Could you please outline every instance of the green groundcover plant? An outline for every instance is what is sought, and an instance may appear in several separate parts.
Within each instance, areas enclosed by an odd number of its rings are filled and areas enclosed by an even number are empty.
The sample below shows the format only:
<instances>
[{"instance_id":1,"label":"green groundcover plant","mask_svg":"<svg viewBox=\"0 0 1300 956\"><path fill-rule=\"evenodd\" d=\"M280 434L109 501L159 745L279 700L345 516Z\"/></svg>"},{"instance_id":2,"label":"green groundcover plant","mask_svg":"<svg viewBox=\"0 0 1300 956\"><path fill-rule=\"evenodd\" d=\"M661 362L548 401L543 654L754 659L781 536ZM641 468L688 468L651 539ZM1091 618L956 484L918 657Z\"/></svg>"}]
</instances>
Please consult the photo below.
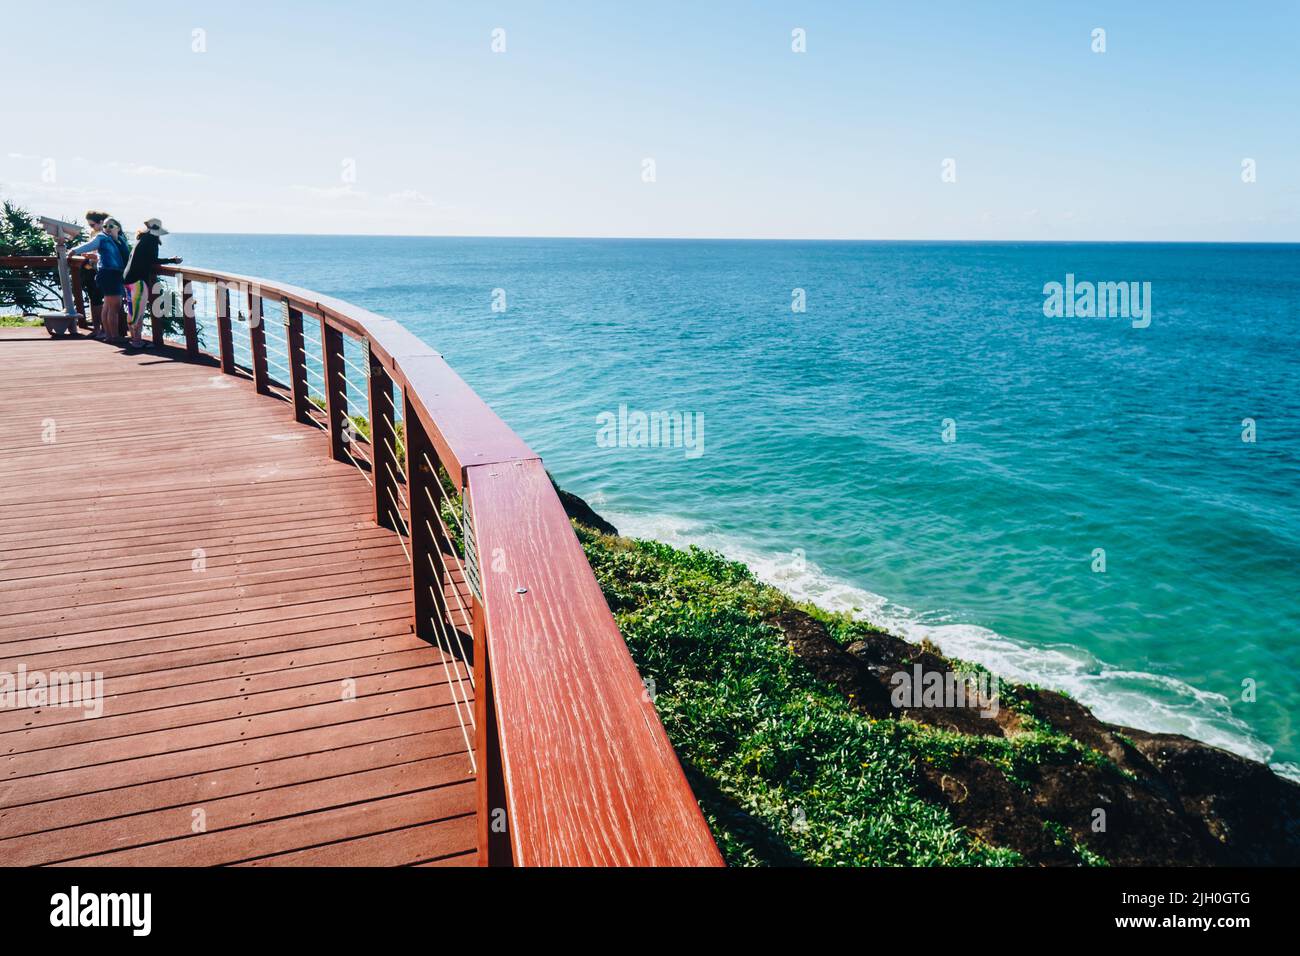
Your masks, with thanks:
<instances>
[{"instance_id":1,"label":"green groundcover plant","mask_svg":"<svg viewBox=\"0 0 1300 956\"><path fill-rule=\"evenodd\" d=\"M953 822L945 808L918 797L916 769L923 761L940 766L955 756L974 754L992 762L1014 782L1028 765L1043 763L1105 759L1024 712L1024 731L1009 738L970 736L904 719L875 720L861 713L844 696L817 680L789 648L773 619L793 606L820 618L839 642L848 644L870 626L794 601L758 581L747 567L713 552L603 535L577 524L576 531L640 672L654 690L657 709L682 760L726 860L733 865L1015 865L1024 861L1015 851L988 845ZM1099 858L1080 853L1081 864L1104 864ZM1005 697L1015 707L1014 687L1003 685Z\"/></svg>"}]
</instances>

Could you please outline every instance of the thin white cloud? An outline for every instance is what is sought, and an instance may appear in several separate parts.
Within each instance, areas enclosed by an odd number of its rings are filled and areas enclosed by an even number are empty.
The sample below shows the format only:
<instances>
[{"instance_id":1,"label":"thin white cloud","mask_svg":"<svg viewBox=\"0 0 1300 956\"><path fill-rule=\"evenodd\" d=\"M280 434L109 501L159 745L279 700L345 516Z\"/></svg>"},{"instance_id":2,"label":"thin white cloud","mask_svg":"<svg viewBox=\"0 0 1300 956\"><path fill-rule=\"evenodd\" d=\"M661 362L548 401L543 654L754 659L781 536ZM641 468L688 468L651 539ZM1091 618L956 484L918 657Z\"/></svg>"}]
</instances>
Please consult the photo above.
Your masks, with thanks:
<instances>
[{"instance_id":1,"label":"thin white cloud","mask_svg":"<svg viewBox=\"0 0 1300 956\"><path fill-rule=\"evenodd\" d=\"M64 203L105 207L111 210L120 210L133 207L152 207L160 202L157 196L95 187L75 186L28 181L24 182L8 182L0 185L0 193L25 205ZM196 206L197 202L192 199L168 199L163 201L171 205ZM39 208L39 212L46 212L46 208Z\"/></svg>"},{"instance_id":2,"label":"thin white cloud","mask_svg":"<svg viewBox=\"0 0 1300 956\"><path fill-rule=\"evenodd\" d=\"M417 190L409 189L390 193L386 197L388 201L411 205L428 206L434 206L438 205L432 198Z\"/></svg>"},{"instance_id":3,"label":"thin white cloud","mask_svg":"<svg viewBox=\"0 0 1300 956\"><path fill-rule=\"evenodd\" d=\"M133 175L152 177L194 179L204 179L208 178L205 174L147 164L137 164L113 162L108 165L113 169Z\"/></svg>"},{"instance_id":4,"label":"thin white cloud","mask_svg":"<svg viewBox=\"0 0 1300 956\"><path fill-rule=\"evenodd\" d=\"M323 187L297 184L292 187L295 191L304 192L319 198L333 200L354 198L359 199L366 198L368 194L362 191L356 190L352 184L330 187Z\"/></svg>"}]
</instances>

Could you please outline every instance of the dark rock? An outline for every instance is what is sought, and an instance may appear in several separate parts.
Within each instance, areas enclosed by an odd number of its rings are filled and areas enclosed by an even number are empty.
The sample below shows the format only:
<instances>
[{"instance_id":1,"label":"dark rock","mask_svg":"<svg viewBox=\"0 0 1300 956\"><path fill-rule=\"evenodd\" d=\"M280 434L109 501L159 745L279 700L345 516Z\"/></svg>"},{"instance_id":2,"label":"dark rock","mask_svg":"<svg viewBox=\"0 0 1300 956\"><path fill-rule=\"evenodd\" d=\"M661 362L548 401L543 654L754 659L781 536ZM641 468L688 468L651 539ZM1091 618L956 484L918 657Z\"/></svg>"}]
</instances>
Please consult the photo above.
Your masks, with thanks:
<instances>
[{"instance_id":1,"label":"dark rock","mask_svg":"<svg viewBox=\"0 0 1300 956\"><path fill-rule=\"evenodd\" d=\"M906 716L927 724L976 736L1002 736L1019 728L1018 716L1002 707L994 717L984 716L980 709L972 707L895 706L891 697L895 688L894 675L901 671L911 675L918 664L925 674L949 674L952 670L946 660L930 651L883 632L872 632L845 648L834 640L822 622L799 609L787 609L775 621L793 650L818 677L852 699L859 711L878 718Z\"/></svg>"},{"instance_id":2,"label":"dark rock","mask_svg":"<svg viewBox=\"0 0 1300 956\"><path fill-rule=\"evenodd\" d=\"M942 766L920 763L916 768L920 794L947 807L954 820L992 845L1016 849L1030 864L1077 865L1075 849L1060 845L1048 825L1063 827L1074 842L1116 865L1295 865L1300 862L1300 785L1276 775L1266 766L1180 735L1155 734L1103 723L1080 703L1051 690L1016 686L1017 707L1112 761L1044 760L1025 769L1023 780L1010 780L999 767L979 757L955 755ZM775 620L793 651L817 677L849 698L860 712L877 719L907 717L926 724L971 735L1011 736L1022 729L1023 718L1004 704L992 720L970 707L895 707L891 699L891 675L919 664L925 672L950 673L952 665L928 646L918 646L883 632L868 632L846 648L835 641L822 621L791 607Z\"/></svg>"},{"instance_id":3,"label":"dark rock","mask_svg":"<svg viewBox=\"0 0 1300 956\"><path fill-rule=\"evenodd\" d=\"M1034 687L1021 687L1016 690L1018 696L1035 716L1087 746L1093 748L1127 769L1150 769L1145 760L1135 751L1114 735L1113 729L1096 718L1091 711L1068 696L1052 691Z\"/></svg>"},{"instance_id":4,"label":"dark rock","mask_svg":"<svg viewBox=\"0 0 1300 956\"><path fill-rule=\"evenodd\" d=\"M1009 781L999 769L980 758L960 757L944 768L922 763L918 769L920 777L918 791L921 796L946 806L953 820L990 845L1017 850L1028 862L1040 864L1074 865L1075 859L1069 848L1058 847L1043 824L1043 820L1029 793Z\"/></svg>"},{"instance_id":5,"label":"dark rock","mask_svg":"<svg viewBox=\"0 0 1300 956\"><path fill-rule=\"evenodd\" d=\"M1279 776L1263 764L1180 735L1151 733L1129 728L1113 728L1127 736L1175 791L1183 811L1197 822L1201 840L1213 862L1224 865L1296 865L1300 860L1300 785Z\"/></svg>"},{"instance_id":6,"label":"dark rock","mask_svg":"<svg viewBox=\"0 0 1300 956\"><path fill-rule=\"evenodd\" d=\"M888 691L875 672L832 639L823 623L801 611L790 609L781 614L775 623L782 631L795 655L805 663L818 679L834 687L860 711L870 716L880 718L894 715Z\"/></svg>"},{"instance_id":7,"label":"dark rock","mask_svg":"<svg viewBox=\"0 0 1300 956\"><path fill-rule=\"evenodd\" d=\"M582 498L555 485L555 489L567 516L592 529L607 535L618 536L618 529L601 516Z\"/></svg>"}]
</instances>

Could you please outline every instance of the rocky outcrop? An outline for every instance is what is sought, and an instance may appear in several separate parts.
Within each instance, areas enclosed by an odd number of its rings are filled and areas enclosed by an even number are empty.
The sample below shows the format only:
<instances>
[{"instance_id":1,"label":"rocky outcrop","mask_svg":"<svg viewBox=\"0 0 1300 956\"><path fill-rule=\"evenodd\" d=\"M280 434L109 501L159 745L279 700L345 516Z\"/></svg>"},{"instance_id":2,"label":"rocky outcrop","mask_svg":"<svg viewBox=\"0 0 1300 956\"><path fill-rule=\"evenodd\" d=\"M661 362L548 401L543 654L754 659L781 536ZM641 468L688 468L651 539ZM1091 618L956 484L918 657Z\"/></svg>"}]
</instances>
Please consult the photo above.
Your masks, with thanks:
<instances>
[{"instance_id":1,"label":"rocky outcrop","mask_svg":"<svg viewBox=\"0 0 1300 956\"><path fill-rule=\"evenodd\" d=\"M775 620L792 650L818 678L838 690L862 713L876 719L909 718L928 725L973 736L1009 737L1026 731L1029 719L1074 739L1096 754L1084 761L1075 754L1026 762L1013 777L987 758L960 754L940 763L918 763L918 788L924 796L946 806L954 820L991 844L1018 850L1029 863L1072 866L1080 861L1080 846L1115 865L1295 865L1300 862L1300 785L1280 777L1264 765L1181 735L1156 734L1104 723L1077 701L1049 690L1016 686L1012 690L1016 703L983 717L977 708L928 704L895 706L891 697L899 672L953 674L952 664L933 650L876 631L845 647L836 642L822 622L798 609L787 609Z\"/></svg>"},{"instance_id":2,"label":"rocky outcrop","mask_svg":"<svg viewBox=\"0 0 1300 956\"><path fill-rule=\"evenodd\" d=\"M907 719L972 738L997 738L1005 756L1031 732L1048 730L1058 745L1063 734L1083 747L1046 747L1014 763L1014 773L980 746L956 747L941 759L916 761L915 784L919 794L946 807L954 821L993 846L1015 849L1032 865L1076 865L1096 857L1114 865L1300 865L1300 784L1281 778L1264 765L1181 735L1157 734L1104 723L1079 702L1051 690L1003 683L999 706L962 706L896 693L899 673L956 677L953 665L932 646L915 644L881 631L863 631L847 646L840 644L821 620L788 604L772 621L794 653L820 681L838 691L861 713L875 720ZM618 532L581 498L556 488L569 517L609 536ZM760 845L780 841L750 834Z\"/></svg>"},{"instance_id":3,"label":"rocky outcrop","mask_svg":"<svg viewBox=\"0 0 1300 956\"><path fill-rule=\"evenodd\" d=\"M588 527L601 533L614 536L618 535L618 529L596 512L584 499L561 488L554 481L552 476L552 482L566 514L571 520L575 520Z\"/></svg>"}]
</instances>

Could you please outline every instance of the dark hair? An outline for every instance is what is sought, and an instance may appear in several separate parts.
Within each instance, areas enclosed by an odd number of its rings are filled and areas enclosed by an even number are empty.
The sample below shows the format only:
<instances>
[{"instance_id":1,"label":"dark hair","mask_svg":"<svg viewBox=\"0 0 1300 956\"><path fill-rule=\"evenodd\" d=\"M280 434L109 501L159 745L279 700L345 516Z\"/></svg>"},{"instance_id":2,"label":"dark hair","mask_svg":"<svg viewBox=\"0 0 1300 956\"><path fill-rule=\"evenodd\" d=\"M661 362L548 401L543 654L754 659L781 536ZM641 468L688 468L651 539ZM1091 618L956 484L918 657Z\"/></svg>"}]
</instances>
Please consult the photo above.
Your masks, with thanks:
<instances>
[{"instance_id":1,"label":"dark hair","mask_svg":"<svg viewBox=\"0 0 1300 956\"><path fill-rule=\"evenodd\" d=\"M106 212L92 210L88 210L85 214L84 218L89 222L96 223L102 223L111 216Z\"/></svg>"}]
</instances>

